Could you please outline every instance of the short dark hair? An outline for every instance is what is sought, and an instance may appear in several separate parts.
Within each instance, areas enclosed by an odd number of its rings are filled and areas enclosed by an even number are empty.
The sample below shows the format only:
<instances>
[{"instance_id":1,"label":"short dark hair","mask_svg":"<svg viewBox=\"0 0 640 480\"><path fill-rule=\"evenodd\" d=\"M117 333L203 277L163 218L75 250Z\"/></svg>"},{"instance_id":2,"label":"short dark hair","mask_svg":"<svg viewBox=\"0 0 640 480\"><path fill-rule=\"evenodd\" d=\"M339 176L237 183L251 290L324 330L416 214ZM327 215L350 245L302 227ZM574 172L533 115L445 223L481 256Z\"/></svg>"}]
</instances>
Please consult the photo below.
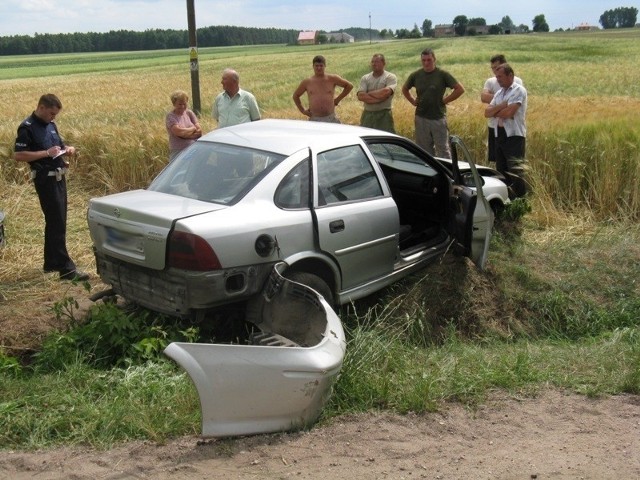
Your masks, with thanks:
<instances>
[{"instance_id":1,"label":"short dark hair","mask_svg":"<svg viewBox=\"0 0 640 480\"><path fill-rule=\"evenodd\" d=\"M495 54L497 55L493 55L490 59L490 62L491 64L496 63L503 64L507 63L507 61L505 55L501 54Z\"/></svg>"},{"instance_id":2,"label":"short dark hair","mask_svg":"<svg viewBox=\"0 0 640 480\"><path fill-rule=\"evenodd\" d=\"M426 56L430 55L434 57L434 60L436 57L434 51L432 48L426 48L421 52L421 56Z\"/></svg>"},{"instance_id":3,"label":"short dark hair","mask_svg":"<svg viewBox=\"0 0 640 480\"><path fill-rule=\"evenodd\" d=\"M514 75L514 71L512 67L507 63L504 63L495 68L497 69L495 70L501 70L503 71L505 75L509 76Z\"/></svg>"},{"instance_id":4,"label":"short dark hair","mask_svg":"<svg viewBox=\"0 0 640 480\"><path fill-rule=\"evenodd\" d=\"M38 102L39 107L41 105L47 108L54 108L62 109L62 104L58 97L54 94L49 93L41 96Z\"/></svg>"},{"instance_id":5,"label":"short dark hair","mask_svg":"<svg viewBox=\"0 0 640 480\"><path fill-rule=\"evenodd\" d=\"M315 55L317 56L313 57L312 64L314 64L318 63L326 65L326 61L324 56L320 55Z\"/></svg>"}]
</instances>

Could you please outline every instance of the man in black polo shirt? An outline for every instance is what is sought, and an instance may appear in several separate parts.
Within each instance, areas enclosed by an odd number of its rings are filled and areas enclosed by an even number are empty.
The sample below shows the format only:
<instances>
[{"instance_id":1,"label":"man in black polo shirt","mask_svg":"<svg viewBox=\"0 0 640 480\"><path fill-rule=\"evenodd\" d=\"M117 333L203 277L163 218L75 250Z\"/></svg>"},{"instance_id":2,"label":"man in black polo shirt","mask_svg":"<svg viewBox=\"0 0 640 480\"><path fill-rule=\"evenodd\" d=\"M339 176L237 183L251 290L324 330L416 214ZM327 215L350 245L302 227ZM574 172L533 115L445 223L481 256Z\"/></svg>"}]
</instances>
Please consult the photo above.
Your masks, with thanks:
<instances>
[{"instance_id":1,"label":"man in black polo shirt","mask_svg":"<svg viewBox=\"0 0 640 480\"><path fill-rule=\"evenodd\" d=\"M29 163L34 184L45 219L44 272L58 272L61 280L88 280L89 276L85 273L77 270L67 251L66 244L67 196L65 176L67 171L67 164L64 159L64 155L75 155L75 147L65 145L58 132L54 119L62 108L60 100L53 94L45 94L39 98L36 110L19 125L14 150L15 160Z\"/></svg>"}]
</instances>

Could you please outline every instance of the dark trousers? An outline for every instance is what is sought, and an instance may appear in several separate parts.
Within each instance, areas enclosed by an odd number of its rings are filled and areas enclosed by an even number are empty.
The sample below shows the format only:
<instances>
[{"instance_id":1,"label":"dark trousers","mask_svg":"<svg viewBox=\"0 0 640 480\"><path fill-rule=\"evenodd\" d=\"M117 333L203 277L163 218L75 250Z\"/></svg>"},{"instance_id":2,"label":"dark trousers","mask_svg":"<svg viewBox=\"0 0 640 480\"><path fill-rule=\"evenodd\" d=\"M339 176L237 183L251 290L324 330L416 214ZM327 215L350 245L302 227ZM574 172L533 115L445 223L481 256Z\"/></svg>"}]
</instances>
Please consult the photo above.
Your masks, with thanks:
<instances>
[{"instance_id":1,"label":"dark trousers","mask_svg":"<svg viewBox=\"0 0 640 480\"><path fill-rule=\"evenodd\" d=\"M44 271L72 271L76 268L67 251L66 244L67 198L66 182L64 176L58 182L55 176L46 176L46 172L41 172L34 180L34 184L45 219L44 244Z\"/></svg>"},{"instance_id":2,"label":"dark trousers","mask_svg":"<svg viewBox=\"0 0 640 480\"><path fill-rule=\"evenodd\" d=\"M496 142L494 128L488 126L488 138L487 147L488 145L487 154L487 162L496 162L495 155L495 144Z\"/></svg>"},{"instance_id":3,"label":"dark trousers","mask_svg":"<svg viewBox=\"0 0 640 480\"><path fill-rule=\"evenodd\" d=\"M524 168L526 142L525 137L519 136L507 136L504 128L498 127L498 135L495 140L495 152L496 169L505 176L507 184L518 198L527 194L527 187Z\"/></svg>"}]
</instances>

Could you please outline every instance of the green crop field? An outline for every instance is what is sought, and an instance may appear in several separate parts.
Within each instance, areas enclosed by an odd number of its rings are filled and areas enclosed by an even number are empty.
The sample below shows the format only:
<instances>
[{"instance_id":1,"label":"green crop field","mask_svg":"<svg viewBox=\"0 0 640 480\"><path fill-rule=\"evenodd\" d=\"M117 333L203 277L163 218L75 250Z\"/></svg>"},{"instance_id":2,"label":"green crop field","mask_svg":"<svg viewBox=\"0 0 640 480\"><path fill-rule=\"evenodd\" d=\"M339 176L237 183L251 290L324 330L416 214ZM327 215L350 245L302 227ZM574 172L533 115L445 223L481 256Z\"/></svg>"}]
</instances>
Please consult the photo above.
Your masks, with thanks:
<instances>
[{"instance_id":1,"label":"green crop field","mask_svg":"<svg viewBox=\"0 0 640 480\"><path fill-rule=\"evenodd\" d=\"M338 73L355 84L368 69L369 56L379 51L386 55L388 69L397 74L400 82L420 66L419 53L426 45L435 49L439 65L452 73L465 87L466 93L449 108L450 130L463 138L480 162L485 156L485 126L479 94L489 73L488 60L493 53L504 52L529 91L527 155L532 180L539 199L562 209L586 208L599 218L638 218L640 214L640 193L638 189L638 153L640 89L640 30L634 30L413 40L326 46L273 46L206 48L199 51L199 71L202 123L206 130L216 126L210 119L211 100L220 90L221 69L232 66L241 74L241 86L255 93L265 118L302 118L291 101L291 94L301 79L311 74L311 58L320 52L328 58L328 71ZM5 159L0 181L12 182L24 180L24 171L9 160L17 124L32 111L41 92L57 93L66 106L58 121L62 134L82 152L75 171L85 188L113 191L142 186L167 162L167 142L163 118L170 105L168 94L178 88L192 92L188 49L164 51L0 57L0 85L6 113L0 129L1 155ZM399 93L393 107L399 133L413 137L413 113L411 107ZM345 123L358 123L362 106L353 93L340 105L338 113Z\"/></svg>"}]
</instances>

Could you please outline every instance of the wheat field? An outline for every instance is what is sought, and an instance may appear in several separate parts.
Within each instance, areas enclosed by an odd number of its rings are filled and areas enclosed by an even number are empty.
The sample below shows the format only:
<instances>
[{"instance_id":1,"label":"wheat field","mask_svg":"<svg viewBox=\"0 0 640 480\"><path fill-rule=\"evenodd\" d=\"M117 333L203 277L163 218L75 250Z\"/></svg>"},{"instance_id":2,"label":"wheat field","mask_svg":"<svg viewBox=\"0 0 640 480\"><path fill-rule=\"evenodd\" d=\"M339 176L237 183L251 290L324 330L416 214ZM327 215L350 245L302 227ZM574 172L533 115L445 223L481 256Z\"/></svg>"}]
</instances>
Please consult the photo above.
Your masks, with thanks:
<instances>
[{"instance_id":1,"label":"wheat field","mask_svg":"<svg viewBox=\"0 0 640 480\"><path fill-rule=\"evenodd\" d=\"M201 124L206 132L216 127L209 114L214 96L221 91L220 78L223 68L232 67L240 73L241 87L256 94L264 118L302 118L290 98L300 80L312 74L311 58L318 53L327 57L327 72L340 74L356 85L354 91L336 110L343 123L358 124L362 106L355 96L360 77L368 71L372 53L383 52L387 58L387 69L397 74L400 85L420 64L420 51L427 46L435 50L439 66L451 72L467 89L464 95L448 107L449 131L463 138L480 164L484 162L486 126L479 94L489 73L489 57L503 52L529 91L527 155L530 181L533 187L531 218L540 229L579 219L591 222L637 222L640 217L640 93L640 28L621 31L409 40L348 45L211 48L200 50ZM95 269L85 217L89 197L146 186L168 161L168 141L163 118L171 106L168 94L179 88L191 93L191 75L186 51L0 57L0 94L5 111L0 127L0 209L6 213L7 245L1 253L0 276L1 295L28 295L29 285L42 283L42 215L28 175L28 167L11 159L17 125L34 109L41 93L55 92L65 105L56 122L67 143L75 146L80 154L71 163L68 244L73 257L82 268ZM398 90L393 108L398 134L413 137L413 109Z\"/></svg>"}]
</instances>

